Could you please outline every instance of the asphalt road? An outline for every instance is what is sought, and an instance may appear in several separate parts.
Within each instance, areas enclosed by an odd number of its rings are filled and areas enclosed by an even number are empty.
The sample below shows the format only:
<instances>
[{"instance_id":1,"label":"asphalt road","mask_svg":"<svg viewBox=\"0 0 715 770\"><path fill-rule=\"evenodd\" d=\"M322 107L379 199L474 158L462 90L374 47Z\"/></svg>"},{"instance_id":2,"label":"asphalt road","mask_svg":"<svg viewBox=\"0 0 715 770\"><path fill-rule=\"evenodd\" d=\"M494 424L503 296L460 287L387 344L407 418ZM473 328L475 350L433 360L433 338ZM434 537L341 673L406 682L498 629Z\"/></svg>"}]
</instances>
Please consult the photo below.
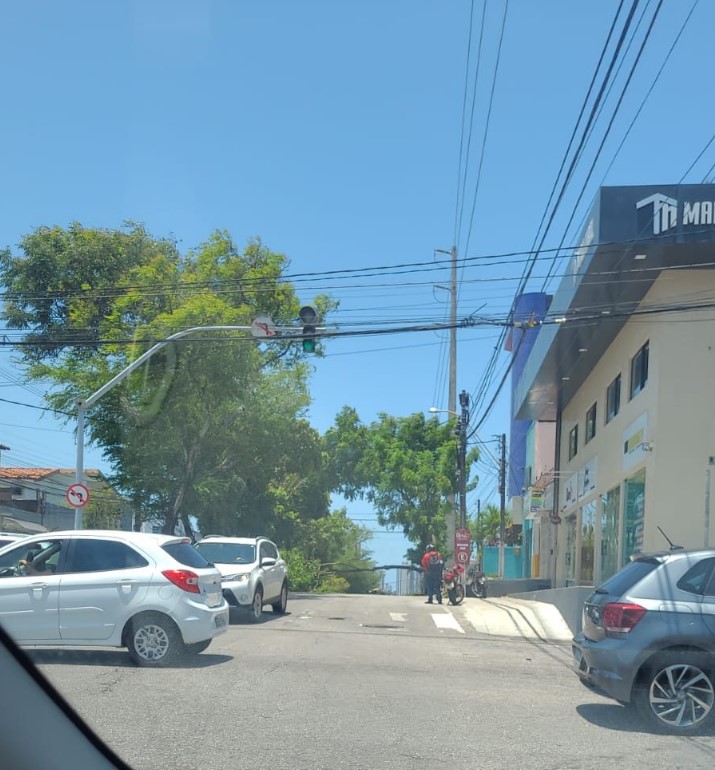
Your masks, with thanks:
<instances>
[{"instance_id":1,"label":"asphalt road","mask_svg":"<svg viewBox=\"0 0 715 770\"><path fill-rule=\"evenodd\" d=\"M481 600L469 599L459 608L426 606L421 598L382 596L292 596L287 616L274 616L269 610L259 626L237 621L190 665L160 670L134 668L124 651L31 649L33 660L111 747L136 769L233 770L264 768L294 770L470 768L520 768L578 770L596 768L714 768L715 734L690 739L651 735L630 710L586 691L571 671L570 646L517 635L497 636L486 634L475 619Z\"/></svg>"}]
</instances>

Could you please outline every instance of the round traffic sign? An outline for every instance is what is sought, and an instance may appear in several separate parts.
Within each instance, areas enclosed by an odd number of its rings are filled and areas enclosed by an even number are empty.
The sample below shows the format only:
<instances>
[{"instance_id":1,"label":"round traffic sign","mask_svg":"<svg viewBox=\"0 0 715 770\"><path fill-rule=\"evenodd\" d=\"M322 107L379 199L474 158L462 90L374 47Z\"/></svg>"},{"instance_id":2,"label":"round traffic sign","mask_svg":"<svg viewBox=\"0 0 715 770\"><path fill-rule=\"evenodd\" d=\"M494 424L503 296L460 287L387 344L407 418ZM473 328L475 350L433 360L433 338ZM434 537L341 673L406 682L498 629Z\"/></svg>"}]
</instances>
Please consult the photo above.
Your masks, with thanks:
<instances>
[{"instance_id":1,"label":"round traffic sign","mask_svg":"<svg viewBox=\"0 0 715 770\"><path fill-rule=\"evenodd\" d=\"M468 562L469 558L469 554L465 551L459 551L456 555L456 559L458 563L462 564L466 564Z\"/></svg>"},{"instance_id":2,"label":"round traffic sign","mask_svg":"<svg viewBox=\"0 0 715 770\"><path fill-rule=\"evenodd\" d=\"M66 492L65 497L70 506L76 508L80 508L85 506L89 500L90 495L88 487L81 483L77 482L69 486Z\"/></svg>"},{"instance_id":3,"label":"round traffic sign","mask_svg":"<svg viewBox=\"0 0 715 770\"><path fill-rule=\"evenodd\" d=\"M276 329L275 324L269 316L258 316L253 320L251 327L251 334L258 339L263 339L276 336Z\"/></svg>"}]
</instances>

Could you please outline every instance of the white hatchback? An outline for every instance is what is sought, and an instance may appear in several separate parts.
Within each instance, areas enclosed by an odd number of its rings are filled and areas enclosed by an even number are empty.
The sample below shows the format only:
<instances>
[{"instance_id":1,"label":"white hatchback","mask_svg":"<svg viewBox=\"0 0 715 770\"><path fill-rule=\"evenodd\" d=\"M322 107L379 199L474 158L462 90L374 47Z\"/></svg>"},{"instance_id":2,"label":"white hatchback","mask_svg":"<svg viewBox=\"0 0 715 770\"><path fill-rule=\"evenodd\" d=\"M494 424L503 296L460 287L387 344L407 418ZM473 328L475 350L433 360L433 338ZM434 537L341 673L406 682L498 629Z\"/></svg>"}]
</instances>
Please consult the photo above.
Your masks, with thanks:
<instances>
[{"instance_id":1,"label":"white hatchback","mask_svg":"<svg viewBox=\"0 0 715 770\"><path fill-rule=\"evenodd\" d=\"M19 644L32 645L108 646L127 647L132 660L142 666L162 666L174 661L183 653L199 653L207 648L214 636L226 630L228 623L228 606L222 595L220 572L196 551L188 538L121 531L83 530L45 533L25 538L0 549L0 624Z\"/></svg>"}]
</instances>

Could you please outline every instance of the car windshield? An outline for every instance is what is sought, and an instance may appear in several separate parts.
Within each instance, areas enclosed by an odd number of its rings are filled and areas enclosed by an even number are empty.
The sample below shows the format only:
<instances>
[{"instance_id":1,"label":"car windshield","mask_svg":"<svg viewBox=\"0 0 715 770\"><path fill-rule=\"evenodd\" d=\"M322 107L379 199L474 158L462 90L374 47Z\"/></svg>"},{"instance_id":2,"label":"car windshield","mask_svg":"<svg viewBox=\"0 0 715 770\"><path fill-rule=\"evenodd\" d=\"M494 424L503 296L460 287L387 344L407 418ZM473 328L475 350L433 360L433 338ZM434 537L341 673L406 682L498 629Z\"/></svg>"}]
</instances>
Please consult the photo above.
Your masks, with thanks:
<instances>
[{"instance_id":1,"label":"car windshield","mask_svg":"<svg viewBox=\"0 0 715 770\"><path fill-rule=\"evenodd\" d=\"M254 545L241 543L202 542L197 544L195 547L207 560L213 563L232 564L252 564L255 560L256 549Z\"/></svg>"},{"instance_id":2,"label":"car windshield","mask_svg":"<svg viewBox=\"0 0 715 770\"><path fill-rule=\"evenodd\" d=\"M617 662L640 661L634 677L606 668L598 653L643 642L657 612L673 612L673 647L686 651L680 621L715 651L714 572L692 572L669 542L697 560L715 546L715 104L709 85L715 66L715 0L6 0L0 6L0 542L16 532L49 547L5 544L0 562L0 624L84 720L134 768L512 768L585 768L609 766L715 767L715 663L646 681L672 651L650 662L629 646ZM52 752L43 767L88 765L68 758L40 709L22 702L0 669L5 698L0 727L0 767L25 768L5 752L4 721L23 716L29 733L17 745ZM655 717L662 688L689 741L668 742L639 727L645 703ZM644 580L668 600L647 600ZM697 665L690 653L672 666ZM663 571L643 556L664 557Z\"/></svg>"}]
</instances>

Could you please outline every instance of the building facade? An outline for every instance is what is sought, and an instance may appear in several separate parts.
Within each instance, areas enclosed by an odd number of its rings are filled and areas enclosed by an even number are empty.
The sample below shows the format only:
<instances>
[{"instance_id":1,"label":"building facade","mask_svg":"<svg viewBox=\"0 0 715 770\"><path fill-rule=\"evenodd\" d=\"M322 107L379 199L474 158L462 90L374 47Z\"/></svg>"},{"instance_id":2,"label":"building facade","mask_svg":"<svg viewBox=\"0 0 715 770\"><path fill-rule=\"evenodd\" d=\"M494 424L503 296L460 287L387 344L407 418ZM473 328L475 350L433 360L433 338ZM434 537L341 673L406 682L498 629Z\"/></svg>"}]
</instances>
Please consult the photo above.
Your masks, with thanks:
<instances>
[{"instance_id":1,"label":"building facade","mask_svg":"<svg viewBox=\"0 0 715 770\"><path fill-rule=\"evenodd\" d=\"M525 483L524 508L531 577L549 577L556 586L595 584L610 576L636 553L668 548L668 539L682 546L710 545L710 483L715 460L715 223L715 185L684 185L680 186L602 188L565 275L553 298L513 392L513 418L528 421Z\"/></svg>"}]
</instances>

